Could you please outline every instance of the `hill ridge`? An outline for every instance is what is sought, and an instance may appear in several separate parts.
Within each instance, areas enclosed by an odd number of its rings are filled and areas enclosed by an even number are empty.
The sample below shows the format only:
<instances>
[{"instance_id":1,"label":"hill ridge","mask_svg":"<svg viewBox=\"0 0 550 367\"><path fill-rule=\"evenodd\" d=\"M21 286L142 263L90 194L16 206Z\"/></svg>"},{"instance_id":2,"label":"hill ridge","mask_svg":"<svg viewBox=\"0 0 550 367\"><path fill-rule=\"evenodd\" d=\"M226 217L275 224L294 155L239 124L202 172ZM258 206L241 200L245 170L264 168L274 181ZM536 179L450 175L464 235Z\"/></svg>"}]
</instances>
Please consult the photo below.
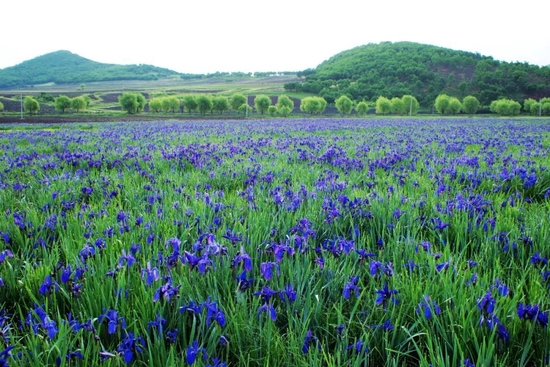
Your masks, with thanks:
<instances>
[{"instance_id":1,"label":"hill ridge","mask_svg":"<svg viewBox=\"0 0 550 367\"><path fill-rule=\"evenodd\" d=\"M550 95L550 68L518 62L514 63L494 60L491 56L484 56L477 53L406 41L401 42L391 42L371 43L340 52L320 64L314 69L307 69L298 74L305 78L305 82L286 85L287 89L316 93L331 102L342 94L346 94L356 100L374 100L381 95L390 98L407 94L415 95L422 104L430 105L438 94L447 93L461 98L467 95L474 95L484 104L502 97L520 100L531 97L536 99Z\"/></svg>"},{"instance_id":2,"label":"hill ridge","mask_svg":"<svg viewBox=\"0 0 550 367\"><path fill-rule=\"evenodd\" d=\"M0 88L28 86L50 83L63 84L75 84L100 81L129 80L154 80L165 77L181 75L172 70L144 64L123 65L102 63L85 58L66 50L58 50L31 59L10 67L0 69Z\"/></svg>"}]
</instances>

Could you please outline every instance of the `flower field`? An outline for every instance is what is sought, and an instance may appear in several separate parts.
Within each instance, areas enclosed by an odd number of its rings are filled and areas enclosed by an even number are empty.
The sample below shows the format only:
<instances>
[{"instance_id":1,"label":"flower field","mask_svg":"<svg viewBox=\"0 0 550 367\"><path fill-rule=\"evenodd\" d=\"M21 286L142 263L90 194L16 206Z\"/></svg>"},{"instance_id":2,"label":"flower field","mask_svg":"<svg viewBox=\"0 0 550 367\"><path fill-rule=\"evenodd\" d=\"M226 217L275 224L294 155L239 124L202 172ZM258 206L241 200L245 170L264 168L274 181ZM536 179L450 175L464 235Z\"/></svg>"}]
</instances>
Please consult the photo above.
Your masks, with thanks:
<instances>
[{"instance_id":1,"label":"flower field","mask_svg":"<svg viewBox=\"0 0 550 367\"><path fill-rule=\"evenodd\" d=\"M549 317L550 303L550 119L409 119L308 119L40 125L4 125L0 127L0 276L0 366L186 366L548 366L550 355Z\"/></svg>"}]
</instances>

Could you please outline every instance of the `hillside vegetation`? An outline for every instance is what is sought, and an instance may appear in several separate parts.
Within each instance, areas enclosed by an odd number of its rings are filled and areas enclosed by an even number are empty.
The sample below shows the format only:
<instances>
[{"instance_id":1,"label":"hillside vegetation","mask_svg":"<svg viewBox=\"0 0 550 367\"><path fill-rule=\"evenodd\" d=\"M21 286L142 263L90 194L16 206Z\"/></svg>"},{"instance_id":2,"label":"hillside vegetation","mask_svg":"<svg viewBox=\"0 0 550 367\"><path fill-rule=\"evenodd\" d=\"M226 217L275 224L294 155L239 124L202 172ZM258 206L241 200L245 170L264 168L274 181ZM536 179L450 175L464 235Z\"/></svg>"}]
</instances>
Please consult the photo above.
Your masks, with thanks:
<instances>
[{"instance_id":1,"label":"hillside vegetation","mask_svg":"<svg viewBox=\"0 0 550 367\"><path fill-rule=\"evenodd\" d=\"M82 83L104 81L127 80L154 80L179 75L178 73L168 69L147 65L120 65L100 63L82 57L67 51L56 51L24 62L20 64L0 70L0 88L18 87L51 83L61 84L68 83Z\"/></svg>"},{"instance_id":2,"label":"hillside vegetation","mask_svg":"<svg viewBox=\"0 0 550 367\"><path fill-rule=\"evenodd\" d=\"M284 86L288 90L316 93L323 97L330 103L341 95L346 94L357 101L363 99L373 101L380 96L392 97L411 93L424 105L431 105L439 94L444 93L462 98L468 95L475 95L483 105L487 105L492 101L503 97L518 100L529 98L539 99L550 94L550 68L537 66L526 63L510 63L495 60L491 57L478 54L411 42L384 42L379 44L370 44L358 47L339 53L316 67L299 73L305 80L301 83L289 83Z\"/></svg>"}]
</instances>

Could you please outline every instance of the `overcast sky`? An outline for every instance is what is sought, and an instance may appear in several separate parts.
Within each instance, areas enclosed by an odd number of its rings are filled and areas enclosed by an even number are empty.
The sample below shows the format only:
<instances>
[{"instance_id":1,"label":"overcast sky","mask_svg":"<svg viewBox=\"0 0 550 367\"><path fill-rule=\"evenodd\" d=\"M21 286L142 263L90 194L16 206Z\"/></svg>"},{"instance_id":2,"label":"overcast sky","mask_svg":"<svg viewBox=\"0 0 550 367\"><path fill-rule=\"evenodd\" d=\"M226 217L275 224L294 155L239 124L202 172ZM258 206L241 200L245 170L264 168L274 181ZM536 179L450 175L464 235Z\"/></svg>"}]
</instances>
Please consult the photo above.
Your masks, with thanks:
<instances>
[{"instance_id":1,"label":"overcast sky","mask_svg":"<svg viewBox=\"0 0 550 367\"><path fill-rule=\"evenodd\" d=\"M0 7L0 68L5 68L53 51L67 50L97 62L121 64L149 64L185 73L210 73L218 71L298 71L314 67L339 52L361 45L386 41L410 41L475 52L504 61L517 61L540 65L550 65L550 0L517 1L465 0L454 1L428 0L404 1L340 0L330 1L278 0L274 1L232 0L193 1L187 0L159 0L150 2L119 0L97 0L86 2L71 0L28 0L23 2L5 0Z\"/></svg>"}]
</instances>

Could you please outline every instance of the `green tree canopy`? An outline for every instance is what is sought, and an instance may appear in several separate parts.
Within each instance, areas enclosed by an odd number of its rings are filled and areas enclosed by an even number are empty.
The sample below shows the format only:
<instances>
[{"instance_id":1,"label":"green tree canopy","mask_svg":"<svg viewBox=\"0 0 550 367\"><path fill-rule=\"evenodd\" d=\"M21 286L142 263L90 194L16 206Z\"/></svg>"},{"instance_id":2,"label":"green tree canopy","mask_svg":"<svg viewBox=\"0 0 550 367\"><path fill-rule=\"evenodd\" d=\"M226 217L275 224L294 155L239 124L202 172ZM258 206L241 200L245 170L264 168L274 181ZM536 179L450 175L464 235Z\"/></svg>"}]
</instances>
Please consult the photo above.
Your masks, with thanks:
<instances>
[{"instance_id":1,"label":"green tree canopy","mask_svg":"<svg viewBox=\"0 0 550 367\"><path fill-rule=\"evenodd\" d=\"M122 109L130 114L139 113L144 107L146 102L144 96L140 93L124 92L118 99Z\"/></svg>"},{"instance_id":2,"label":"green tree canopy","mask_svg":"<svg viewBox=\"0 0 550 367\"><path fill-rule=\"evenodd\" d=\"M229 102L226 96L216 96L212 98L213 109L221 114L229 109Z\"/></svg>"},{"instance_id":3,"label":"green tree canopy","mask_svg":"<svg viewBox=\"0 0 550 367\"><path fill-rule=\"evenodd\" d=\"M384 115L390 113L392 109L392 105L390 100L386 97L380 96L376 101L376 114L380 114Z\"/></svg>"},{"instance_id":4,"label":"green tree canopy","mask_svg":"<svg viewBox=\"0 0 550 367\"><path fill-rule=\"evenodd\" d=\"M353 108L353 103L351 99L347 96L343 95L341 96L335 100L335 103L336 107L341 114L350 114Z\"/></svg>"},{"instance_id":5,"label":"green tree canopy","mask_svg":"<svg viewBox=\"0 0 550 367\"><path fill-rule=\"evenodd\" d=\"M212 110L212 99L211 97L207 95L201 94L196 97L197 106L199 113L203 114L204 116L207 112Z\"/></svg>"},{"instance_id":6,"label":"green tree canopy","mask_svg":"<svg viewBox=\"0 0 550 367\"><path fill-rule=\"evenodd\" d=\"M419 103L415 97L410 95L403 95L402 100L404 105L404 109L406 114L416 115L417 114L420 107Z\"/></svg>"},{"instance_id":7,"label":"green tree canopy","mask_svg":"<svg viewBox=\"0 0 550 367\"><path fill-rule=\"evenodd\" d=\"M449 114L453 115L458 113L461 111L462 107L462 105L459 99L455 97L450 97L449 100L449 104L447 108Z\"/></svg>"},{"instance_id":8,"label":"green tree canopy","mask_svg":"<svg viewBox=\"0 0 550 367\"><path fill-rule=\"evenodd\" d=\"M40 105L38 101L32 97L30 96L26 96L23 102L24 111L32 115L33 114L37 114L40 109Z\"/></svg>"},{"instance_id":9,"label":"green tree canopy","mask_svg":"<svg viewBox=\"0 0 550 367\"><path fill-rule=\"evenodd\" d=\"M277 111L280 115L287 116L293 111L294 107L294 102L286 95L280 95L278 98L277 102L275 108L276 106Z\"/></svg>"},{"instance_id":10,"label":"green tree canopy","mask_svg":"<svg viewBox=\"0 0 550 367\"><path fill-rule=\"evenodd\" d=\"M395 97L391 99L391 111L394 115L395 114L401 115L405 113L405 107L402 99L398 97Z\"/></svg>"},{"instance_id":11,"label":"green tree canopy","mask_svg":"<svg viewBox=\"0 0 550 367\"><path fill-rule=\"evenodd\" d=\"M4 106L2 102L0 102L0 111L1 113L4 109Z\"/></svg>"},{"instance_id":12,"label":"green tree canopy","mask_svg":"<svg viewBox=\"0 0 550 367\"><path fill-rule=\"evenodd\" d=\"M448 95L444 94L439 94L435 100L435 107L438 112L442 115L448 114L449 112L448 110L450 102L450 98Z\"/></svg>"},{"instance_id":13,"label":"green tree canopy","mask_svg":"<svg viewBox=\"0 0 550 367\"><path fill-rule=\"evenodd\" d=\"M246 103L247 103L247 99L245 95L240 93L235 93L230 97L230 101L229 103L232 110L237 111L238 111L240 107Z\"/></svg>"},{"instance_id":14,"label":"green tree canopy","mask_svg":"<svg viewBox=\"0 0 550 367\"><path fill-rule=\"evenodd\" d=\"M322 114L326 108L327 104L326 100L321 97L312 96L310 97L306 97L301 100L300 109L302 111L313 115Z\"/></svg>"},{"instance_id":15,"label":"green tree canopy","mask_svg":"<svg viewBox=\"0 0 550 367\"><path fill-rule=\"evenodd\" d=\"M480 102L478 100L475 96L465 96L462 103L462 108L463 112L471 116L472 115L476 114L480 106Z\"/></svg>"},{"instance_id":16,"label":"green tree canopy","mask_svg":"<svg viewBox=\"0 0 550 367\"><path fill-rule=\"evenodd\" d=\"M64 95L59 95L61 96L56 97L54 101L54 105L56 110L61 111L63 114L67 109L71 108L71 100L69 97Z\"/></svg>"},{"instance_id":17,"label":"green tree canopy","mask_svg":"<svg viewBox=\"0 0 550 367\"><path fill-rule=\"evenodd\" d=\"M254 100L254 104L256 109L260 114L264 114L267 110L271 104L271 99L266 95L257 95Z\"/></svg>"},{"instance_id":18,"label":"green tree canopy","mask_svg":"<svg viewBox=\"0 0 550 367\"><path fill-rule=\"evenodd\" d=\"M161 98L154 98L149 101L149 110L157 113L161 111L162 109L162 102Z\"/></svg>"},{"instance_id":19,"label":"green tree canopy","mask_svg":"<svg viewBox=\"0 0 550 367\"><path fill-rule=\"evenodd\" d=\"M85 109L87 105L86 101L84 97L80 96L81 97L76 97L71 100L71 108L75 110L77 113L81 110Z\"/></svg>"},{"instance_id":20,"label":"green tree canopy","mask_svg":"<svg viewBox=\"0 0 550 367\"><path fill-rule=\"evenodd\" d=\"M521 109L521 105L517 102L513 100L505 99L500 99L491 102L490 106L490 110L495 113L501 116L514 116L519 115Z\"/></svg>"},{"instance_id":21,"label":"green tree canopy","mask_svg":"<svg viewBox=\"0 0 550 367\"><path fill-rule=\"evenodd\" d=\"M198 104L195 96L191 95L185 95L183 98L184 109L189 113L198 109Z\"/></svg>"},{"instance_id":22,"label":"green tree canopy","mask_svg":"<svg viewBox=\"0 0 550 367\"><path fill-rule=\"evenodd\" d=\"M248 114L252 111L253 107L249 105L246 103L242 103L244 104L240 105L237 111L240 113L241 113L246 116Z\"/></svg>"},{"instance_id":23,"label":"green tree canopy","mask_svg":"<svg viewBox=\"0 0 550 367\"><path fill-rule=\"evenodd\" d=\"M275 116L277 113L277 107L272 105L268 107L267 113L272 116Z\"/></svg>"},{"instance_id":24,"label":"green tree canopy","mask_svg":"<svg viewBox=\"0 0 550 367\"><path fill-rule=\"evenodd\" d=\"M357 113L361 116L363 116L367 113L368 109L368 105L366 102L362 101L357 104L355 108Z\"/></svg>"},{"instance_id":25,"label":"green tree canopy","mask_svg":"<svg viewBox=\"0 0 550 367\"><path fill-rule=\"evenodd\" d=\"M170 112L175 113L180 107L180 100L175 96L166 96L168 97L163 97L161 100L162 110L166 113Z\"/></svg>"}]
</instances>

